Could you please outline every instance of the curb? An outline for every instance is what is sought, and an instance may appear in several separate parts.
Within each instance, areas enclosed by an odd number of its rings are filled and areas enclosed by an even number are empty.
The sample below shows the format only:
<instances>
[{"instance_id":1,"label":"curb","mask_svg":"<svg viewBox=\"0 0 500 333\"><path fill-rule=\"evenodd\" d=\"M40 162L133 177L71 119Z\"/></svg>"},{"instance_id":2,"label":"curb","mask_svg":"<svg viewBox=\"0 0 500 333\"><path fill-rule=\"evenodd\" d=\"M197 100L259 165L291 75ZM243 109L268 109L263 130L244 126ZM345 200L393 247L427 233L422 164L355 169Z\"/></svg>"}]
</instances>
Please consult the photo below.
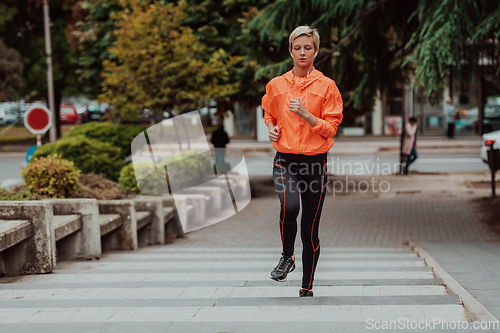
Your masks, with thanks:
<instances>
[{"instance_id":1,"label":"curb","mask_svg":"<svg viewBox=\"0 0 500 333\"><path fill-rule=\"evenodd\" d=\"M454 294L458 295L462 301L468 317L474 321L485 321L489 322L494 321L500 321L496 317L489 312L483 305L466 290L448 273L445 271L435 259L414 241L408 241L409 245L417 252L419 256L423 258L427 265L431 267L437 277L442 279L447 288Z\"/></svg>"}]
</instances>

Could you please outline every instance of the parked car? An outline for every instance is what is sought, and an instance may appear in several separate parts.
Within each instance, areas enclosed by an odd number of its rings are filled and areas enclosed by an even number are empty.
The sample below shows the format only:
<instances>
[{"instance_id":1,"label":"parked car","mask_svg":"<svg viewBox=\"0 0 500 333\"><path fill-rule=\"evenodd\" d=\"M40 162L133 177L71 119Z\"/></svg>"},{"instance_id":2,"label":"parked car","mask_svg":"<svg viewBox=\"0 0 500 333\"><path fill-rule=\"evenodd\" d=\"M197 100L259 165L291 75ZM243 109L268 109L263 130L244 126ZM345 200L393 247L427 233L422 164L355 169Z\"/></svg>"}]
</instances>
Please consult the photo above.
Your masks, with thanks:
<instances>
[{"instance_id":1,"label":"parked car","mask_svg":"<svg viewBox=\"0 0 500 333\"><path fill-rule=\"evenodd\" d=\"M500 149L500 130L496 130L485 134L482 136L481 147L481 156L482 160L486 163L488 163L488 159L487 150L491 148L486 144L491 144L493 140L494 141L493 146L494 149Z\"/></svg>"},{"instance_id":2,"label":"parked car","mask_svg":"<svg viewBox=\"0 0 500 333\"><path fill-rule=\"evenodd\" d=\"M486 104L484 107L483 131L485 133L491 132L493 131L500 130L500 105Z\"/></svg>"},{"instance_id":3,"label":"parked car","mask_svg":"<svg viewBox=\"0 0 500 333\"><path fill-rule=\"evenodd\" d=\"M87 107L86 111L83 114L83 122L94 121L99 121L109 107L110 106L106 103L91 102Z\"/></svg>"},{"instance_id":4,"label":"parked car","mask_svg":"<svg viewBox=\"0 0 500 333\"><path fill-rule=\"evenodd\" d=\"M10 125L18 122L19 118L18 106L17 108L14 104L15 103L6 103L0 106L0 125Z\"/></svg>"},{"instance_id":5,"label":"parked car","mask_svg":"<svg viewBox=\"0 0 500 333\"><path fill-rule=\"evenodd\" d=\"M81 115L78 114L74 106L69 105L65 105L60 107L60 118L61 124L76 124L81 122Z\"/></svg>"}]
</instances>

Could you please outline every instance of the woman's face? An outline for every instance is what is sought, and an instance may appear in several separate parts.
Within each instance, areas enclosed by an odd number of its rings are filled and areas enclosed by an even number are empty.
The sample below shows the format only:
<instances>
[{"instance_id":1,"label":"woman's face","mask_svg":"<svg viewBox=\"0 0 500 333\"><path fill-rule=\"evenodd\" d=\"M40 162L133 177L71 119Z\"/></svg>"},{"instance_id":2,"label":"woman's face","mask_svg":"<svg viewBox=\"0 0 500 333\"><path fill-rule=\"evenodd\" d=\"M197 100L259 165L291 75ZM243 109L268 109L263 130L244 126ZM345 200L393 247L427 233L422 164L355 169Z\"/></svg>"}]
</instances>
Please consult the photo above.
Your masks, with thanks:
<instances>
[{"instance_id":1,"label":"woman's face","mask_svg":"<svg viewBox=\"0 0 500 333\"><path fill-rule=\"evenodd\" d=\"M303 35L298 37L293 41L291 49L291 53L295 63L295 66L304 67L309 67L313 62L316 51L314 47L314 43L312 37L305 35Z\"/></svg>"}]
</instances>

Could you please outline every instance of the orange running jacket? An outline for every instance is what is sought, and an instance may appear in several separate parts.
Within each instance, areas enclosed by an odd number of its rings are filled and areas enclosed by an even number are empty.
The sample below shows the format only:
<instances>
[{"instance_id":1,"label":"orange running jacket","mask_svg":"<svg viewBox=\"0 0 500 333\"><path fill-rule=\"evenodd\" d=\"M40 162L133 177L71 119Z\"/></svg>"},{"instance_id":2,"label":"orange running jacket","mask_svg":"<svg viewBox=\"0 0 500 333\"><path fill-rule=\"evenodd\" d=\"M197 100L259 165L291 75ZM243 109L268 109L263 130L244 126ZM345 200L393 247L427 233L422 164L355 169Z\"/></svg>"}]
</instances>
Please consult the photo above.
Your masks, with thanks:
<instances>
[{"instance_id":1,"label":"orange running jacket","mask_svg":"<svg viewBox=\"0 0 500 333\"><path fill-rule=\"evenodd\" d=\"M335 82L314 68L307 77L298 77L293 74L293 70L271 80L266 86L266 93L262 99L262 107L265 111L264 120L266 125L272 119L279 127L281 134L277 142L272 142L275 149L280 152L285 153L312 155L328 152L334 143L333 139L342 120L343 101ZM289 110L289 101L295 98L300 98L306 110L318 118L317 124L312 127L301 117Z\"/></svg>"}]
</instances>

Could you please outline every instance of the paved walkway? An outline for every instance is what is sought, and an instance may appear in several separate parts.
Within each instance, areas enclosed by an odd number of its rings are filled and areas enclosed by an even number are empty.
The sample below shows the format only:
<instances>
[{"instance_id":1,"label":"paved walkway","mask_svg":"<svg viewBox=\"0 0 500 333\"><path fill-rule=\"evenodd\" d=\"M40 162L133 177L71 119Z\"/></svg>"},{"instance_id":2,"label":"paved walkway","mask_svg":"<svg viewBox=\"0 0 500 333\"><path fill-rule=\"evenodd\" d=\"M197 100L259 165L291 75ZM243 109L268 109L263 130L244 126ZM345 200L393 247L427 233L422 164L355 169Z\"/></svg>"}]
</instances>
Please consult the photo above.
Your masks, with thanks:
<instances>
[{"instance_id":1,"label":"paved walkway","mask_svg":"<svg viewBox=\"0 0 500 333\"><path fill-rule=\"evenodd\" d=\"M487 308L495 317L500 318L500 243L470 242L465 243L461 242L421 242L419 245L423 247L433 258L440 262L442 267L458 281L467 291Z\"/></svg>"},{"instance_id":2,"label":"paved walkway","mask_svg":"<svg viewBox=\"0 0 500 333\"><path fill-rule=\"evenodd\" d=\"M457 321L469 320L457 294L452 296L421 257L405 244L411 240L430 248L431 243L455 242L456 248L449 248L447 252L429 250L449 273L460 273L461 256L465 257L470 269L478 268L469 262L478 256L467 257L468 247L460 245L499 242L500 237L488 229L480 220L477 207L470 199L485 195L488 191L468 188L466 182L484 177L478 173L435 176L379 176L376 180L389 182L391 191L374 193L373 188L364 194L351 190L346 193L327 196L320 228L321 254L316 274L315 297L309 300L297 297L302 272L300 235L296 241L297 268L283 284L268 279L269 271L277 264L281 247L277 220L278 200L274 195L256 198L239 214L219 223L191 233L169 245L145 247L135 252L106 252L99 261L61 262L53 274L0 279L0 332L52 332L56 330L70 330L74 332L273 332L331 332L335 330L347 332L367 332L372 325L383 325L385 321L402 321L404 325L415 325L426 320ZM495 289L493 280L499 269L491 269L488 277L481 277L490 289ZM457 328L443 329L441 324L433 329L423 329L418 332L456 332ZM352 188L369 179L357 177ZM486 307L495 306L495 299L490 297ZM400 332L383 328L383 332ZM342 183L346 179L332 178ZM493 259L488 264L498 265Z\"/></svg>"},{"instance_id":3,"label":"paved walkway","mask_svg":"<svg viewBox=\"0 0 500 333\"><path fill-rule=\"evenodd\" d=\"M74 332L91 331L128 332L134 329L151 332L264 332L276 330L285 332L301 332L312 329L316 332L331 332L333 328L351 332L363 331L375 321L392 320L426 321L435 318L450 321L466 321L465 311L457 295L449 295L441 280L435 278L431 269L410 248L401 247L323 247L320 268L316 274L315 297L306 299L297 297L302 269L299 254L297 258L297 268L285 283L277 283L268 278L269 271L276 263L276 255L281 249L270 247L218 247L192 246L179 243L169 246L143 248L136 252L107 253L99 262L69 262L61 264L54 274L18 278L13 283L0 285L0 328L6 332L28 331L51 332L69 329Z\"/></svg>"}]
</instances>

